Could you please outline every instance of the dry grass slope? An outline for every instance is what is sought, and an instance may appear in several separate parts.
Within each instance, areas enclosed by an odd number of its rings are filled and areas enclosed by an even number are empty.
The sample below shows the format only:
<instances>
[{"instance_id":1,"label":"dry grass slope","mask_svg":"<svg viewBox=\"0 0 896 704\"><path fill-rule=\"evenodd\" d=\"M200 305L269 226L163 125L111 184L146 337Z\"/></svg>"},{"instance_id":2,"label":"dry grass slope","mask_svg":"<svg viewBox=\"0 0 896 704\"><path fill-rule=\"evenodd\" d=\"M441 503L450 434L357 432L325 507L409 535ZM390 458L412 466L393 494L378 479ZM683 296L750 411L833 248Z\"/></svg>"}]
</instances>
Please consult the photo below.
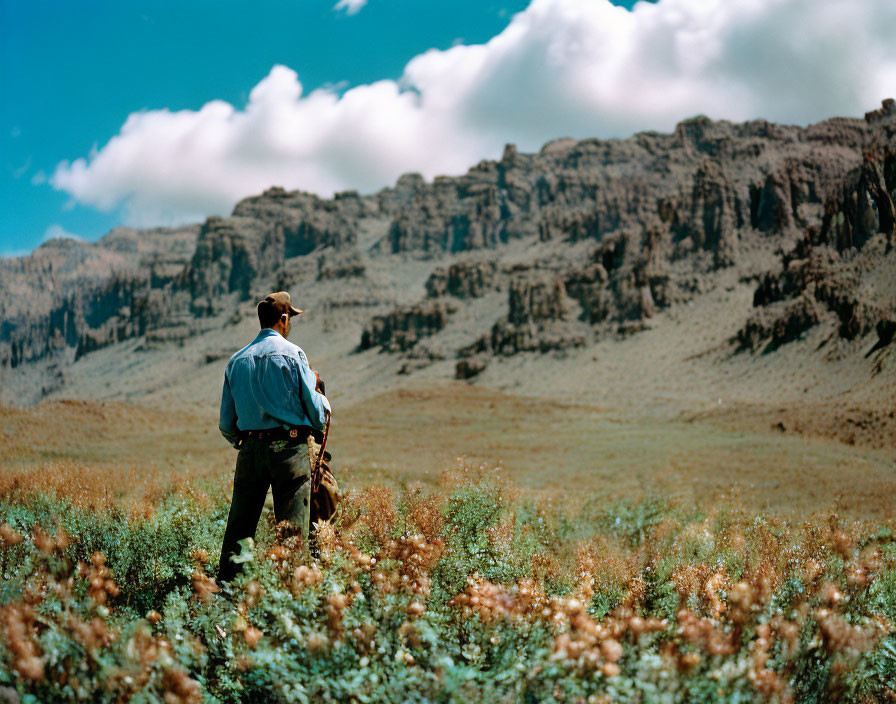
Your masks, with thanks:
<instances>
[{"instance_id":1,"label":"dry grass slope","mask_svg":"<svg viewBox=\"0 0 896 704\"><path fill-rule=\"evenodd\" d=\"M455 466L458 458L502 467L520 488L574 504L585 494L632 500L659 497L710 506L722 496L735 493L742 504L752 510L799 516L836 509L846 515L869 519L891 515L896 507L896 478L893 474L894 448L851 445L824 438L806 437L777 430L769 417L750 416L750 411L708 414L682 419L617 413L587 404L566 404L501 393L461 383L441 383L386 392L337 411L329 444L342 485L359 488L378 482L394 486L417 482L434 487L442 470ZM215 416L194 411L164 411L128 403L47 402L31 409L0 408L0 481L7 487L33 472L49 485L77 474L93 494L136 498L157 496L179 483L209 480L223 493L228 492L235 455L217 432Z\"/></svg>"}]
</instances>

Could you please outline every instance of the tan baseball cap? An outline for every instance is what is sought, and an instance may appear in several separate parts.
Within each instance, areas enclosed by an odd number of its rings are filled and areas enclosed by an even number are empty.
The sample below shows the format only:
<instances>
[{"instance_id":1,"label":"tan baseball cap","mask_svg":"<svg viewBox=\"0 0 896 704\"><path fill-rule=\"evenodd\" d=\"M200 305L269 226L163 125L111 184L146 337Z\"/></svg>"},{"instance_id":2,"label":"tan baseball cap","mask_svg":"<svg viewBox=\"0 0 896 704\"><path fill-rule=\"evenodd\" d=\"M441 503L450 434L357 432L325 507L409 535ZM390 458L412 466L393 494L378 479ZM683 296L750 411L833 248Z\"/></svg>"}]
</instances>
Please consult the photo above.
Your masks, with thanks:
<instances>
[{"instance_id":1,"label":"tan baseball cap","mask_svg":"<svg viewBox=\"0 0 896 704\"><path fill-rule=\"evenodd\" d=\"M291 303L290 295L286 292L277 292L267 295L258 305L260 309L263 306L272 308L277 311L278 316L286 313L291 317L303 313L303 311L294 307Z\"/></svg>"}]
</instances>

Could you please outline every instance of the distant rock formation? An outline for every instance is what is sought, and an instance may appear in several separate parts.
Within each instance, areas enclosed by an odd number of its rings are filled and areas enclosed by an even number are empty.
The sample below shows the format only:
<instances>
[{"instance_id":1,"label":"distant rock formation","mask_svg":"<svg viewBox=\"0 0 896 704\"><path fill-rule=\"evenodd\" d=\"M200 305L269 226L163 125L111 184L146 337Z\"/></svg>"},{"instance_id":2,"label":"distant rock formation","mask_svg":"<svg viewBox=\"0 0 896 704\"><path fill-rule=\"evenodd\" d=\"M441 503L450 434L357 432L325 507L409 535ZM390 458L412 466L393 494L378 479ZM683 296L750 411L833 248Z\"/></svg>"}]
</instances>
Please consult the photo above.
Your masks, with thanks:
<instances>
[{"instance_id":1,"label":"distant rock formation","mask_svg":"<svg viewBox=\"0 0 896 704\"><path fill-rule=\"evenodd\" d=\"M501 279L497 263L493 261L459 261L445 268L439 267L434 270L425 285L428 298L436 298L448 295L463 299L468 298L478 298L490 291L497 290L501 285Z\"/></svg>"},{"instance_id":2,"label":"distant rock formation","mask_svg":"<svg viewBox=\"0 0 896 704\"><path fill-rule=\"evenodd\" d=\"M781 270L763 274L754 296L754 311L737 336L740 346L752 349L771 349L794 340L826 319L834 323L839 338L851 340L877 329L882 347L891 343L886 340L892 322L896 319L896 146L893 142L894 126L890 121L883 142L870 143L866 148L863 163L849 173L826 204L821 226L811 226L793 248L783 254ZM883 110L871 114L877 122L896 114L893 101L886 101Z\"/></svg>"},{"instance_id":3,"label":"distant rock formation","mask_svg":"<svg viewBox=\"0 0 896 704\"><path fill-rule=\"evenodd\" d=\"M0 260L0 367L12 368L60 355L77 358L103 346L142 335L163 324L172 304L171 292L184 290L184 274L196 241L198 226L184 228L137 231L124 228L116 228L94 245L67 239L50 240L27 257Z\"/></svg>"},{"instance_id":4,"label":"distant rock formation","mask_svg":"<svg viewBox=\"0 0 896 704\"><path fill-rule=\"evenodd\" d=\"M845 337L863 335L891 314L890 288L883 282L868 294L870 279L887 276L893 244L896 108L890 100L861 119L835 118L804 128L757 120L741 124L698 117L681 122L672 134L642 133L625 140L555 140L535 154L523 154L509 144L500 160L481 162L463 175L426 181L418 174L403 175L394 186L366 196L347 191L329 199L275 187L238 203L229 217L210 217L201 225L138 231L118 227L95 244L53 239L27 257L0 260L0 371L60 356L81 356L106 345L143 336L148 346L175 344L205 320L231 317L237 305L277 286L311 277L323 286L354 282L331 310L370 316L363 288L374 285L370 271L377 271L377 314L364 326L360 346L408 353L420 339L451 328L453 300L476 301L502 295L507 305L464 339L455 334L446 353L462 357L562 349L587 343L596 336L636 331L660 311L701 293L706 272L740 265L757 249L786 249L782 271L767 275L759 284L756 312L738 337L743 347L782 344L833 313ZM431 268L418 304L407 306L407 296L396 297L388 314L389 268L406 266ZM479 365L469 364L459 373L471 374Z\"/></svg>"},{"instance_id":5,"label":"distant rock formation","mask_svg":"<svg viewBox=\"0 0 896 704\"><path fill-rule=\"evenodd\" d=\"M672 135L642 134L620 142L557 140L534 155L521 155L510 145L499 162L482 162L461 178L414 183L409 204L391 224L388 241L391 252L418 252L430 256L460 253L461 259L435 269L426 284L426 297L479 298L492 292L508 290L506 315L495 321L488 333L456 351L460 357L562 349L587 344L591 337L608 332L626 335L641 329L662 309L690 300L705 290L704 274L716 268L734 266L753 249L796 239L809 227L823 227L825 204L850 170L861 163L863 150L870 142L885 140L889 116L876 114L865 121L837 118L804 129L756 121L739 125L699 117L680 123ZM486 248L500 253L502 244L529 237L554 247L552 255L520 265L463 256ZM564 306L546 306L544 315L533 310L523 314L522 299L550 287L563 292ZM804 326L814 315L805 308L795 319ZM577 244L596 242L587 256ZM456 372L465 379L477 365ZM579 319L593 328L574 324Z\"/></svg>"},{"instance_id":6,"label":"distant rock formation","mask_svg":"<svg viewBox=\"0 0 896 704\"><path fill-rule=\"evenodd\" d=\"M318 280L335 280L364 277L367 272L367 267L363 258L357 250L352 249L345 252L337 252L333 254L323 255L318 259Z\"/></svg>"},{"instance_id":7,"label":"distant rock formation","mask_svg":"<svg viewBox=\"0 0 896 704\"><path fill-rule=\"evenodd\" d=\"M421 338L434 334L445 327L448 316L457 310L452 304L439 301L427 301L422 304L398 309L387 314L375 316L364 329L360 344L361 351L377 346L385 351L404 352L414 347Z\"/></svg>"},{"instance_id":8,"label":"distant rock formation","mask_svg":"<svg viewBox=\"0 0 896 704\"><path fill-rule=\"evenodd\" d=\"M569 322L570 306L562 280L558 278L535 278L525 276L512 279L508 291L507 316L499 320L492 326L491 331L472 344L458 351L459 357L466 358L492 354L506 356L528 351L544 352L582 346L587 342L578 325ZM458 373L462 374L477 368L475 362L458 368Z\"/></svg>"}]
</instances>

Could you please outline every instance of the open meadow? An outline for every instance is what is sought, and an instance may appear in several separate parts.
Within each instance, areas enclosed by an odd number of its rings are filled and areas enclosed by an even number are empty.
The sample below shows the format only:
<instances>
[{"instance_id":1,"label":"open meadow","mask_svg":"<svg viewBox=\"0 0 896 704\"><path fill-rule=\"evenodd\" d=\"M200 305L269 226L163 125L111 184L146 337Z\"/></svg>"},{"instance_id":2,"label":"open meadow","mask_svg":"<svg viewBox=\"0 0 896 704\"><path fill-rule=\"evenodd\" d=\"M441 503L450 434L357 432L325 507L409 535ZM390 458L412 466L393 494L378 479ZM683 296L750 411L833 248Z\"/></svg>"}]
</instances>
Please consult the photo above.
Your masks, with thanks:
<instances>
[{"instance_id":1,"label":"open meadow","mask_svg":"<svg viewBox=\"0 0 896 704\"><path fill-rule=\"evenodd\" d=\"M315 557L266 510L242 577L223 589L214 581L236 456L219 436L214 415L190 408L173 412L118 402L48 402L33 408L0 410L0 544L3 701L330 702L882 702L896 699L896 535L892 449L783 433L767 424L709 417L664 418L615 414L594 406L539 403L546 425L531 427L531 400L458 383L395 390L341 409L331 435L334 466L346 495L333 525L322 528Z\"/></svg>"},{"instance_id":2,"label":"open meadow","mask_svg":"<svg viewBox=\"0 0 896 704\"><path fill-rule=\"evenodd\" d=\"M426 0L27 2L2 2L0 233L0 704L896 704L896 98L896 0Z\"/></svg>"}]
</instances>

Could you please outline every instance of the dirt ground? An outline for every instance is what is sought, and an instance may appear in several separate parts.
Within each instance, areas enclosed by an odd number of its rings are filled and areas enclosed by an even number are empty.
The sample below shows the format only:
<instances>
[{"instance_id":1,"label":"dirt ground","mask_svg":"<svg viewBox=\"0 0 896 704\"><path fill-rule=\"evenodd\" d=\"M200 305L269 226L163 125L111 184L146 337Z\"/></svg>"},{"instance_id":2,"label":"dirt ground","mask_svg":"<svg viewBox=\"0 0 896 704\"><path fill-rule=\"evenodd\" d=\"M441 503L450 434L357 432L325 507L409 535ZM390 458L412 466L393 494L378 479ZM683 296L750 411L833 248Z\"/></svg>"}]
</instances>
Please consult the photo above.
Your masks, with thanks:
<instances>
[{"instance_id":1,"label":"dirt ground","mask_svg":"<svg viewBox=\"0 0 896 704\"><path fill-rule=\"evenodd\" d=\"M896 446L841 442L833 439L801 435L776 425L775 417L745 407L741 418L736 411L676 418L623 413L591 405L558 403L499 392L458 382L422 383L375 396L337 410L329 442L338 478L349 490L373 483L435 485L441 473L462 461L498 466L520 489L549 493L571 504L597 495L619 500L663 496L677 503L707 506L732 496L747 509L796 516L833 510L857 518L874 519L892 515L896 506ZM215 416L207 408L164 411L153 407L112 402L55 401L29 409L0 408L0 489L16 481L65 485L69 475L84 490L143 500L190 481L228 493L235 454L217 432Z\"/></svg>"},{"instance_id":2,"label":"dirt ground","mask_svg":"<svg viewBox=\"0 0 896 704\"><path fill-rule=\"evenodd\" d=\"M732 411L721 423L716 417L677 419L616 413L595 406L552 403L527 397L514 396L456 383L388 393L345 410L334 424L331 443L340 465L347 466L354 481L363 484L387 477L402 481L435 482L441 470L455 465L462 454L468 462L498 464L522 487L575 497L601 495L616 498L669 497L677 501L707 505L733 493L750 509L797 515L835 509L860 517L883 517L896 509L896 448L846 444L822 437L807 437L755 422L737 424Z\"/></svg>"}]
</instances>

